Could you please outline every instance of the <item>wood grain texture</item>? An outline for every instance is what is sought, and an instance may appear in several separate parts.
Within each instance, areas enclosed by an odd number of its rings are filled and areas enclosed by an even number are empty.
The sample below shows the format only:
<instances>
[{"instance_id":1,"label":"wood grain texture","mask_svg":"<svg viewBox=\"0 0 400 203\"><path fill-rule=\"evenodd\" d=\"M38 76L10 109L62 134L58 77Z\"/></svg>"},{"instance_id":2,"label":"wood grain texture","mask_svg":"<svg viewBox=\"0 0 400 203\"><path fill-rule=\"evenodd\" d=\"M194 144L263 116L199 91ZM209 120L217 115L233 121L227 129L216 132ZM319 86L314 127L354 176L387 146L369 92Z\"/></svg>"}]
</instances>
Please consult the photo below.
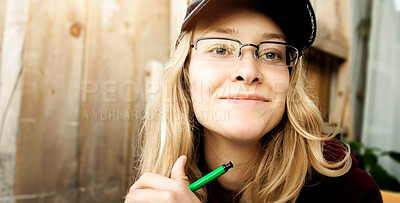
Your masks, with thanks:
<instances>
[{"instance_id":1,"label":"wood grain texture","mask_svg":"<svg viewBox=\"0 0 400 203\"><path fill-rule=\"evenodd\" d=\"M2 50L3 38L4 26L6 14L7 0L3 0L1 1L0 2L0 60L1 62ZM1 66L0 64L0 68L1 70Z\"/></svg>"},{"instance_id":2,"label":"wood grain texture","mask_svg":"<svg viewBox=\"0 0 400 203\"><path fill-rule=\"evenodd\" d=\"M14 0L12 3L6 4L7 1L0 1L0 28L0 38L2 43L0 49L3 50L0 54L0 140L0 202L5 203L14 202L14 177L17 142L17 134L21 92L21 82L20 78L22 67L22 63L21 58L23 51L25 36L26 20L27 22L26 0Z\"/></svg>"},{"instance_id":3,"label":"wood grain texture","mask_svg":"<svg viewBox=\"0 0 400 203\"><path fill-rule=\"evenodd\" d=\"M15 196L19 198L15 202L76 202L78 181L77 170L78 158L79 107L80 89L83 54L83 35L74 35L71 31L71 27L83 24L85 17L85 2L80 0L38 0L29 2L29 11L25 49L23 57L22 92L19 124L18 129L18 142L15 177Z\"/></svg>"},{"instance_id":4,"label":"wood grain texture","mask_svg":"<svg viewBox=\"0 0 400 203\"><path fill-rule=\"evenodd\" d=\"M310 95L314 103L319 106L324 116L325 121L329 121L330 108L331 86L331 80L335 80L334 75L337 71L339 63L339 59L331 55L322 52L312 47L307 53L307 61L309 61L307 75L306 88L308 95Z\"/></svg>"},{"instance_id":5,"label":"wood grain texture","mask_svg":"<svg viewBox=\"0 0 400 203\"><path fill-rule=\"evenodd\" d=\"M381 190L381 191L383 202L388 203L396 203L400 202L400 193L398 192L387 191Z\"/></svg>"},{"instance_id":6,"label":"wood grain texture","mask_svg":"<svg viewBox=\"0 0 400 203\"><path fill-rule=\"evenodd\" d=\"M335 85L330 89L333 90L330 106L330 118L329 122L334 124L341 123L347 135L346 139L354 137L353 132L353 118L351 108L351 103L349 95L351 90L350 83L350 65L351 33L351 15L350 2L347 0L336 0L332 1L316 0L310 0L315 10L317 21L317 37L313 47L342 60L341 61L334 70L338 72L331 85ZM326 68L324 65L319 68Z\"/></svg>"},{"instance_id":7,"label":"wood grain texture","mask_svg":"<svg viewBox=\"0 0 400 203\"><path fill-rule=\"evenodd\" d=\"M311 0L311 2L315 11L317 22L317 36L313 47L317 48L342 59L346 59L349 57L350 45L350 26L351 21L350 10L350 4L348 0L333 0L329 1L321 0Z\"/></svg>"},{"instance_id":8,"label":"wood grain texture","mask_svg":"<svg viewBox=\"0 0 400 203\"><path fill-rule=\"evenodd\" d=\"M81 124L79 146L80 150L79 161L79 188L78 202L122 202L126 193L128 168L131 152L132 124L137 115L133 111L133 106L138 98L137 81L134 80L136 65L138 58L136 51L136 32L141 28L136 26L138 8L137 1L125 0L90 0L88 2L87 31L85 35L84 74L82 81L81 114Z\"/></svg>"},{"instance_id":9,"label":"wood grain texture","mask_svg":"<svg viewBox=\"0 0 400 203\"><path fill-rule=\"evenodd\" d=\"M4 28L6 13L7 0L3 0L1 1L0 2L0 55L1 57L2 50L3 36ZM0 68L1 70L1 65Z\"/></svg>"},{"instance_id":10,"label":"wood grain texture","mask_svg":"<svg viewBox=\"0 0 400 203\"><path fill-rule=\"evenodd\" d=\"M80 185L79 202L122 202L127 189L132 182L132 163L135 156L132 152L132 145L136 145L133 136L137 131L137 120L141 118L140 110L146 102L144 89L145 67L148 62L153 60L165 62L169 55L169 2L162 0L149 1L113 0L98 1L91 0L88 7L88 30L86 34L85 51L85 61L82 96L81 115L82 124L80 132L80 150L79 175Z\"/></svg>"},{"instance_id":11,"label":"wood grain texture","mask_svg":"<svg viewBox=\"0 0 400 203\"><path fill-rule=\"evenodd\" d=\"M187 5L189 4L190 0L170 0L170 40L171 44L170 46L172 51L174 49L176 41L180 32L180 29L184 19L186 12Z\"/></svg>"},{"instance_id":12,"label":"wood grain texture","mask_svg":"<svg viewBox=\"0 0 400 203\"><path fill-rule=\"evenodd\" d=\"M337 33L340 33L341 37L337 37L338 40L342 40L343 47L347 47L347 52L342 51L338 50L334 52L339 53L343 53L343 56L339 57L344 59L343 63L339 64L338 68L337 79L334 95L334 102L332 106L331 123L338 123L340 122L342 126L346 133L345 139L350 140L354 138L353 131L353 113L351 105L352 103L350 100L351 82L350 84L351 76L351 58L350 53L352 36L351 33L351 17L350 2L346 0L336 0L335 3L336 11L338 13L336 21L338 21Z\"/></svg>"},{"instance_id":13,"label":"wood grain texture","mask_svg":"<svg viewBox=\"0 0 400 203\"><path fill-rule=\"evenodd\" d=\"M171 7L176 6L176 1L155 0L149 1L139 1L138 7L140 11L138 14L140 17L137 22L136 43L137 66L135 79L139 84L140 98L135 105L135 109L142 111L144 110L145 106L150 99L151 95L153 95L161 88L160 83L155 83L149 84L145 82L147 77L154 76L154 72L163 72L160 70L154 70L149 72L147 68L154 62L164 64L169 59L171 51L174 47L176 39L176 34L174 35L172 30L171 23L176 16L180 9L184 9L181 4L186 2L179 2L180 6L176 7L177 11ZM137 148L136 144L137 142L134 138L133 142L135 150ZM150 86L154 89L151 91L146 91ZM154 47L157 47L157 53L154 53ZM138 159L138 152L133 157ZM136 133L140 127L138 126L135 131ZM132 178L129 184L130 186L132 183ZM162 68L162 66L157 66L155 67ZM184 0L177 0L180 1L186 1Z\"/></svg>"},{"instance_id":14,"label":"wood grain texture","mask_svg":"<svg viewBox=\"0 0 400 203\"><path fill-rule=\"evenodd\" d=\"M350 80L350 61L346 61L340 65L338 71L338 77L335 89L334 96L334 100L331 119L331 123L340 123L344 129L346 133L345 140L348 141L352 140L354 138L353 121L353 115L350 98L351 85Z\"/></svg>"}]
</instances>

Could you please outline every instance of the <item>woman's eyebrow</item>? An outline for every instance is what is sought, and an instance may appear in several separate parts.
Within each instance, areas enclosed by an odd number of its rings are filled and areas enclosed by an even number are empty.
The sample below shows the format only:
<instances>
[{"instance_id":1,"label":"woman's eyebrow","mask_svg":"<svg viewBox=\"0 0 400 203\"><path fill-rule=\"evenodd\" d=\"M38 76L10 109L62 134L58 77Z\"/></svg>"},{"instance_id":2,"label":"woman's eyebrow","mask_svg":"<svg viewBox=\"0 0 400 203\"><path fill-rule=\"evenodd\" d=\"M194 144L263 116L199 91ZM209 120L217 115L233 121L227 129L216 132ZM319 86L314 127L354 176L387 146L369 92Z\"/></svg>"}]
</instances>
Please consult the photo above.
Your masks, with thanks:
<instances>
[{"instance_id":1,"label":"woman's eyebrow","mask_svg":"<svg viewBox=\"0 0 400 203\"><path fill-rule=\"evenodd\" d=\"M202 35L202 37L208 33L213 32L225 34L236 34L237 32L238 31L232 28L219 27L217 28L212 28L205 31Z\"/></svg>"},{"instance_id":2,"label":"woman's eyebrow","mask_svg":"<svg viewBox=\"0 0 400 203\"><path fill-rule=\"evenodd\" d=\"M215 32L227 34L236 34L237 32L238 31L232 28L225 28L221 27L223 28L218 28L214 30L213 31Z\"/></svg>"},{"instance_id":3,"label":"woman's eyebrow","mask_svg":"<svg viewBox=\"0 0 400 203\"><path fill-rule=\"evenodd\" d=\"M218 28L213 28L209 29L202 34L202 37L208 33L213 32L225 34L231 35L233 34L237 34L238 32L237 30L233 28L221 27L216 27ZM280 40L286 41L286 39L285 35L278 33L269 32L262 34L262 36L261 36L263 40L279 39Z\"/></svg>"},{"instance_id":4,"label":"woman's eyebrow","mask_svg":"<svg viewBox=\"0 0 400 203\"><path fill-rule=\"evenodd\" d=\"M274 39L280 39L286 41L286 39L285 35L277 33L264 33L262 36L262 38L267 40Z\"/></svg>"}]
</instances>

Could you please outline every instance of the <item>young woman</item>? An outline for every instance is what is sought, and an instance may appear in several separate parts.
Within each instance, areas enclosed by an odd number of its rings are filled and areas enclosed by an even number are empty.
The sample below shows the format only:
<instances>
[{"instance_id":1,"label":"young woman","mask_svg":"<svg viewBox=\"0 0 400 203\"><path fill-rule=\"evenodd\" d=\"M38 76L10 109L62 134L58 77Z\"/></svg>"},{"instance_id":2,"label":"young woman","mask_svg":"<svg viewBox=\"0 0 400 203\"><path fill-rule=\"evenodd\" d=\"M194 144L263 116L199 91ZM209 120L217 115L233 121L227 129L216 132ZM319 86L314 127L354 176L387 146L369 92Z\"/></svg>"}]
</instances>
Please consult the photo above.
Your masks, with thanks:
<instances>
[{"instance_id":1,"label":"young woman","mask_svg":"<svg viewBox=\"0 0 400 203\"><path fill-rule=\"evenodd\" d=\"M333 140L334 135L323 135L324 125L319 110L306 94L304 90L305 74L301 55L313 42L316 34L315 15L308 0L253 1L227 0L193 0L188 7L188 11L174 55L164 67L163 83L160 98L154 100L149 104L141 135L141 158L137 179L130 189L125 202L301 202L381 202L380 192L373 180L364 172L356 167L356 161L351 158L348 147L344 146ZM210 171L231 160L234 168L210 184L193 193L187 186Z\"/></svg>"}]
</instances>

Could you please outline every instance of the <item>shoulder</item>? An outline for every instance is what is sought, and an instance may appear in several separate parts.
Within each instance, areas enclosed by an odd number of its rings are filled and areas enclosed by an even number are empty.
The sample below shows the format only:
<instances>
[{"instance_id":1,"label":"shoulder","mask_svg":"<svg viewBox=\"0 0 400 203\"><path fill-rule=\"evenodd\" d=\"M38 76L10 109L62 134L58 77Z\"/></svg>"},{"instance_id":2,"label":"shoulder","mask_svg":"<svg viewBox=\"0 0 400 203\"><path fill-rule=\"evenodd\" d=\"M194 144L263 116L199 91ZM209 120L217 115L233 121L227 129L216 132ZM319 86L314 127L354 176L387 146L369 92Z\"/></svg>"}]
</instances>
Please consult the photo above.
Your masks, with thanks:
<instances>
[{"instance_id":1,"label":"shoulder","mask_svg":"<svg viewBox=\"0 0 400 203\"><path fill-rule=\"evenodd\" d=\"M341 187L340 191L351 200L353 200L349 202L382 202L381 194L379 188L371 176L358 167L358 161L352 156L352 163L353 161L352 167L346 174L340 177L336 178L337 185Z\"/></svg>"},{"instance_id":2,"label":"shoulder","mask_svg":"<svg viewBox=\"0 0 400 203\"><path fill-rule=\"evenodd\" d=\"M309 186L305 186L302 191L297 202L350 202L354 203L361 202L382 202L382 199L379 188L372 177L358 167L358 162L352 155L352 167L347 173L339 177L327 177L320 175L314 175L320 178L318 182ZM346 148L336 141L329 141L324 143L324 155L326 159L334 161L333 160L342 158L345 154Z\"/></svg>"}]
</instances>

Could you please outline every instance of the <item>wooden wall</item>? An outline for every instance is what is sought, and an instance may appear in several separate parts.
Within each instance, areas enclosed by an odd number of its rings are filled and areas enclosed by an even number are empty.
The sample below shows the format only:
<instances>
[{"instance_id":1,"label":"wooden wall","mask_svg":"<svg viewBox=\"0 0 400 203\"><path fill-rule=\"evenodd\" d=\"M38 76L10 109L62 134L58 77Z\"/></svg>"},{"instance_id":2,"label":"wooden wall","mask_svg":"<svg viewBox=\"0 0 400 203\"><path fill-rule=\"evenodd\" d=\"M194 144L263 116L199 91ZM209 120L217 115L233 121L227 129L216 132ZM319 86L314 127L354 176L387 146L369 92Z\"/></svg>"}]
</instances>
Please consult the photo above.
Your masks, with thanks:
<instances>
[{"instance_id":1,"label":"wooden wall","mask_svg":"<svg viewBox=\"0 0 400 203\"><path fill-rule=\"evenodd\" d=\"M7 1L0 1L0 36L3 36L0 39L1 46L0 47L1 58L0 63L0 202L12 202L14 197L15 171L17 144L18 121L19 117L21 96L22 55L24 44L27 17L26 0L15 0L13 4L7 3Z\"/></svg>"},{"instance_id":2,"label":"wooden wall","mask_svg":"<svg viewBox=\"0 0 400 203\"><path fill-rule=\"evenodd\" d=\"M160 64L166 61L175 42L181 21L185 13L187 0L42 0L1 0L0 5L0 116L0 203L23 202L122 202L124 195L132 180L132 162L134 158L135 138L141 111L146 103L146 95L147 81L159 70ZM334 123L338 120L349 121L348 108L349 33L347 27L350 20L348 0L327 1L323 0L314 0L318 22L318 39L309 54L310 72L316 100Z\"/></svg>"},{"instance_id":3,"label":"wooden wall","mask_svg":"<svg viewBox=\"0 0 400 203\"><path fill-rule=\"evenodd\" d=\"M326 116L326 121L334 126L341 124L341 130L346 140L351 140L354 138L353 129L353 121L350 98L351 84L350 80L351 58L350 52L351 48L351 12L349 0L334 0L330 1L318 0L310 0L315 10L318 25L317 30L317 38L312 48L308 54L309 70L309 75L311 86L317 96L316 103L318 103Z\"/></svg>"},{"instance_id":4,"label":"wooden wall","mask_svg":"<svg viewBox=\"0 0 400 203\"><path fill-rule=\"evenodd\" d=\"M1 49L1 89L0 110L1 114L0 155L0 202L122 202L127 188L131 183L133 139L139 114L135 106L145 102L141 100L143 84L144 67L151 59L163 62L169 57L170 49L170 6L168 1L162 0L145 1L137 0L66 0L2 0L0 4L0 34L2 40Z\"/></svg>"}]
</instances>

